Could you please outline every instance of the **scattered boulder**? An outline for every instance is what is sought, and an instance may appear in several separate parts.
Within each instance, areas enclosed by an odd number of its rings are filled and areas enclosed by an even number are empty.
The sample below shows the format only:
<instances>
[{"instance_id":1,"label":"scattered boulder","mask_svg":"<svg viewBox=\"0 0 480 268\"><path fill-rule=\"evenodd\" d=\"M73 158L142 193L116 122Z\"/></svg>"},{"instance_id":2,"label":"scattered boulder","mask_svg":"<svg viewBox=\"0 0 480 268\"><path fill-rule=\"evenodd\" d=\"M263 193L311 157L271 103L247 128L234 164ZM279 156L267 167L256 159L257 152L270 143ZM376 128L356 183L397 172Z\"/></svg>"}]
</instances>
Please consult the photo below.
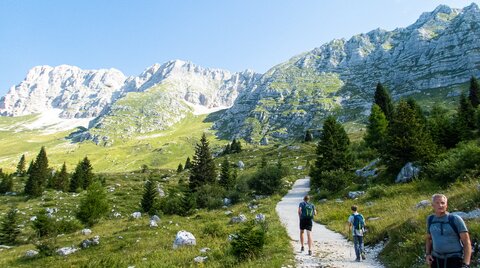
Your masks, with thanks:
<instances>
[{"instance_id":1,"label":"scattered boulder","mask_svg":"<svg viewBox=\"0 0 480 268\"><path fill-rule=\"evenodd\" d=\"M413 166L414 165L410 162L408 162L401 170L397 176L395 183L403 183L408 182L414 179L415 178L417 178L420 171L420 168Z\"/></svg>"},{"instance_id":2,"label":"scattered boulder","mask_svg":"<svg viewBox=\"0 0 480 268\"><path fill-rule=\"evenodd\" d=\"M71 254L79 250L79 249L72 246L73 247L64 247L57 250L56 253L61 256L66 256Z\"/></svg>"},{"instance_id":3,"label":"scattered boulder","mask_svg":"<svg viewBox=\"0 0 480 268\"><path fill-rule=\"evenodd\" d=\"M239 169L243 170L245 167L245 165L243 161L238 161L237 165Z\"/></svg>"},{"instance_id":4,"label":"scattered boulder","mask_svg":"<svg viewBox=\"0 0 480 268\"><path fill-rule=\"evenodd\" d=\"M173 244L173 248L176 249L176 248L188 245L196 245L196 239L193 235L192 233L183 230L178 232L175 239Z\"/></svg>"},{"instance_id":5,"label":"scattered boulder","mask_svg":"<svg viewBox=\"0 0 480 268\"><path fill-rule=\"evenodd\" d=\"M460 216L461 218L465 220L470 219L480 219L480 209L476 209L467 213L463 212L452 212L451 214Z\"/></svg>"},{"instance_id":6,"label":"scattered boulder","mask_svg":"<svg viewBox=\"0 0 480 268\"><path fill-rule=\"evenodd\" d=\"M25 253L25 257L27 258L31 258L39 254L39 252L34 250L29 250Z\"/></svg>"},{"instance_id":7,"label":"scattered boulder","mask_svg":"<svg viewBox=\"0 0 480 268\"><path fill-rule=\"evenodd\" d=\"M87 248L91 246L99 245L100 243L99 239L101 238L98 236L93 237L95 238L87 239L83 240L80 245L83 249Z\"/></svg>"},{"instance_id":8,"label":"scattered boulder","mask_svg":"<svg viewBox=\"0 0 480 268\"><path fill-rule=\"evenodd\" d=\"M238 235L236 234L229 234L228 237L228 241L230 242L234 239L238 238Z\"/></svg>"},{"instance_id":9,"label":"scattered boulder","mask_svg":"<svg viewBox=\"0 0 480 268\"><path fill-rule=\"evenodd\" d=\"M341 199L339 198L334 201L338 203L342 203L345 202Z\"/></svg>"},{"instance_id":10,"label":"scattered boulder","mask_svg":"<svg viewBox=\"0 0 480 268\"><path fill-rule=\"evenodd\" d=\"M224 214L227 215L227 216L232 214L233 212L229 210L227 211L225 211Z\"/></svg>"},{"instance_id":11,"label":"scattered boulder","mask_svg":"<svg viewBox=\"0 0 480 268\"><path fill-rule=\"evenodd\" d=\"M226 206L230 205L231 203L231 199L227 198L224 198L223 200L223 204Z\"/></svg>"},{"instance_id":12,"label":"scattered boulder","mask_svg":"<svg viewBox=\"0 0 480 268\"><path fill-rule=\"evenodd\" d=\"M157 191L159 196L161 197L165 197L165 193L163 189L162 189L160 184L157 184Z\"/></svg>"},{"instance_id":13,"label":"scattered boulder","mask_svg":"<svg viewBox=\"0 0 480 268\"><path fill-rule=\"evenodd\" d=\"M255 221L260 223L261 222L265 222L266 218L264 214L260 213L255 216Z\"/></svg>"},{"instance_id":14,"label":"scattered boulder","mask_svg":"<svg viewBox=\"0 0 480 268\"><path fill-rule=\"evenodd\" d=\"M10 249L13 247L5 245L0 245L0 249Z\"/></svg>"},{"instance_id":15,"label":"scattered boulder","mask_svg":"<svg viewBox=\"0 0 480 268\"><path fill-rule=\"evenodd\" d=\"M194 262L197 263L203 263L209 258L206 256L198 256L194 258Z\"/></svg>"},{"instance_id":16,"label":"scattered boulder","mask_svg":"<svg viewBox=\"0 0 480 268\"><path fill-rule=\"evenodd\" d=\"M211 250L210 248L206 247L201 249L200 248L200 253L205 253Z\"/></svg>"},{"instance_id":17,"label":"scattered boulder","mask_svg":"<svg viewBox=\"0 0 480 268\"><path fill-rule=\"evenodd\" d=\"M269 143L269 141L267 137L265 136L261 139L260 144L261 145L268 145Z\"/></svg>"},{"instance_id":18,"label":"scattered boulder","mask_svg":"<svg viewBox=\"0 0 480 268\"><path fill-rule=\"evenodd\" d=\"M30 221L35 221L37 218L37 216L32 216L30 219Z\"/></svg>"},{"instance_id":19,"label":"scattered boulder","mask_svg":"<svg viewBox=\"0 0 480 268\"><path fill-rule=\"evenodd\" d=\"M83 229L81 232L82 235L86 235L87 236L91 234L92 233L91 229Z\"/></svg>"},{"instance_id":20,"label":"scattered boulder","mask_svg":"<svg viewBox=\"0 0 480 268\"><path fill-rule=\"evenodd\" d=\"M121 213L117 212L114 212L113 217L116 218L121 218L122 214L121 216Z\"/></svg>"},{"instance_id":21,"label":"scattered boulder","mask_svg":"<svg viewBox=\"0 0 480 268\"><path fill-rule=\"evenodd\" d=\"M230 222L233 223L242 223L247 221L247 217L245 215L241 214L240 215L236 217L232 217Z\"/></svg>"},{"instance_id":22,"label":"scattered boulder","mask_svg":"<svg viewBox=\"0 0 480 268\"><path fill-rule=\"evenodd\" d=\"M367 177L376 177L377 175L377 170L376 168L372 168L379 162L379 159L375 159L366 166L362 168L355 171L355 174L360 177L366 178Z\"/></svg>"},{"instance_id":23,"label":"scattered boulder","mask_svg":"<svg viewBox=\"0 0 480 268\"><path fill-rule=\"evenodd\" d=\"M415 208L418 209L422 209L430 206L430 204L431 204L429 200L424 200L420 201L420 202L416 204Z\"/></svg>"},{"instance_id":24,"label":"scattered boulder","mask_svg":"<svg viewBox=\"0 0 480 268\"><path fill-rule=\"evenodd\" d=\"M158 227L158 225L156 221L152 220L150 220L149 226L150 228L157 227Z\"/></svg>"},{"instance_id":25,"label":"scattered boulder","mask_svg":"<svg viewBox=\"0 0 480 268\"><path fill-rule=\"evenodd\" d=\"M365 191L352 191L348 193L348 197L351 199L355 199L365 194Z\"/></svg>"},{"instance_id":26,"label":"scattered boulder","mask_svg":"<svg viewBox=\"0 0 480 268\"><path fill-rule=\"evenodd\" d=\"M131 214L131 217L135 219L137 219L141 218L141 212L135 212Z\"/></svg>"}]
</instances>

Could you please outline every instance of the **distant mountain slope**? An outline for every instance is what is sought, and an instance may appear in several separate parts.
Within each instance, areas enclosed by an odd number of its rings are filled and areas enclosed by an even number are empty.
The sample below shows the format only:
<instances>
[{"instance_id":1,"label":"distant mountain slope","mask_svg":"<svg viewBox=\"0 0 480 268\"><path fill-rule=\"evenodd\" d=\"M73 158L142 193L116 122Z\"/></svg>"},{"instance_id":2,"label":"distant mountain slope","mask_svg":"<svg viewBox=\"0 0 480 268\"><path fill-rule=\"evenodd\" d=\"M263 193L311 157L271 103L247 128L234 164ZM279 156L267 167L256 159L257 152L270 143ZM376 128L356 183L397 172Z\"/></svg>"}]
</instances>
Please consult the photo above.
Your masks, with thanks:
<instances>
[{"instance_id":1,"label":"distant mountain slope","mask_svg":"<svg viewBox=\"0 0 480 268\"><path fill-rule=\"evenodd\" d=\"M368 113L376 83L381 82L387 85L392 91L393 96L397 98L431 89L449 86L466 82L473 75L480 76L480 12L476 3L462 9L453 9L443 5L436 8L433 12L425 13L411 26L390 31L378 29L365 34L359 34L348 40L334 40L315 49L274 67L264 74L258 83L240 95L234 104L215 125L221 136L229 136L244 137L253 142L259 142L264 136L278 138L289 138L301 136L306 129L318 129L326 114L337 113L343 121L353 120L360 115Z\"/></svg>"}]
</instances>

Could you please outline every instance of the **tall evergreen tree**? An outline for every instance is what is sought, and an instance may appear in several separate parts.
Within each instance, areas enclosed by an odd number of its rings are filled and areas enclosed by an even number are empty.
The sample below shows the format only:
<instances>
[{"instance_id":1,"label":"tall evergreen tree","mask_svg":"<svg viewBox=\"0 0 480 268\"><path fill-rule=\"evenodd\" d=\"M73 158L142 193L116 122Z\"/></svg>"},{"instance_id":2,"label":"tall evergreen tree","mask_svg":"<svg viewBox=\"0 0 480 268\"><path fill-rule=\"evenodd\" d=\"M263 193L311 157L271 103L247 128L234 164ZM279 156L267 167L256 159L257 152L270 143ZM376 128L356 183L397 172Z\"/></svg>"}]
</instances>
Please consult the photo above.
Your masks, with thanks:
<instances>
[{"instance_id":1,"label":"tall evergreen tree","mask_svg":"<svg viewBox=\"0 0 480 268\"><path fill-rule=\"evenodd\" d=\"M12 192L13 190L13 174L3 174L3 171L0 175L1 182L0 183L0 194L4 194L7 192Z\"/></svg>"},{"instance_id":2,"label":"tall evergreen tree","mask_svg":"<svg viewBox=\"0 0 480 268\"><path fill-rule=\"evenodd\" d=\"M469 93L468 99L469 99L473 107L476 108L479 106L480 102L480 98L479 94L480 88L480 84L476 78L477 77L472 76L470 80L470 84Z\"/></svg>"},{"instance_id":3,"label":"tall evergreen tree","mask_svg":"<svg viewBox=\"0 0 480 268\"><path fill-rule=\"evenodd\" d=\"M183 170L183 165L180 163L177 168L177 173L179 173L183 171L184 169Z\"/></svg>"},{"instance_id":4,"label":"tall evergreen tree","mask_svg":"<svg viewBox=\"0 0 480 268\"><path fill-rule=\"evenodd\" d=\"M33 167L34 163L34 159L33 161L32 159L27 170L26 174L29 175L31 174Z\"/></svg>"},{"instance_id":5,"label":"tall evergreen tree","mask_svg":"<svg viewBox=\"0 0 480 268\"><path fill-rule=\"evenodd\" d=\"M74 192L75 192L80 189L87 189L93 182L94 175L92 169L93 171L93 169L87 156L83 160L78 163L73 174L72 175L70 182L69 191Z\"/></svg>"},{"instance_id":6,"label":"tall evergreen tree","mask_svg":"<svg viewBox=\"0 0 480 268\"><path fill-rule=\"evenodd\" d=\"M380 83L378 83L376 87L375 93L374 96L374 103L378 105L380 107L389 122L392 118L394 110L394 108L391 97L386 87L385 87Z\"/></svg>"},{"instance_id":7,"label":"tall evergreen tree","mask_svg":"<svg viewBox=\"0 0 480 268\"><path fill-rule=\"evenodd\" d=\"M232 172L230 164L228 160L229 159L225 157L224 161L222 163L221 168L220 179L219 183L224 189L228 190L232 189L235 183Z\"/></svg>"},{"instance_id":8,"label":"tall evergreen tree","mask_svg":"<svg viewBox=\"0 0 480 268\"><path fill-rule=\"evenodd\" d=\"M29 177L27 181L24 189L26 194L33 196L40 196L45 188L50 176L50 172L48 166L48 160L45 148L46 147L42 147L31 167Z\"/></svg>"},{"instance_id":9,"label":"tall evergreen tree","mask_svg":"<svg viewBox=\"0 0 480 268\"><path fill-rule=\"evenodd\" d=\"M426 120L427 121L422 109L418 103L412 98L410 96L407 100L407 104L415 111L416 116L420 121L422 124L426 124Z\"/></svg>"},{"instance_id":10,"label":"tall evergreen tree","mask_svg":"<svg viewBox=\"0 0 480 268\"><path fill-rule=\"evenodd\" d=\"M453 118L449 114L449 110L438 105L434 105L431 110L428 118L427 125L428 129L433 140L438 146L448 149L453 148L460 141L460 137L458 136L454 126Z\"/></svg>"},{"instance_id":11,"label":"tall evergreen tree","mask_svg":"<svg viewBox=\"0 0 480 268\"><path fill-rule=\"evenodd\" d=\"M154 206L155 201L157 194L156 189L154 184L151 180L147 180L144 185L144 189L143 196L141 202L141 207L143 211L143 212L151 214L153 213L152 209Z\"/></svg>"},{"instance_id":12,"label":"tall evergreen tree","mask_svg":"<svg viewBox=\"0 0 480 268\"><path fill-rule=\"evenodd\" d=\"M26 161L25 156L23 153L17 165L17 169L16 174L18 176L24 176L26 173Z\"/></svg>"},{"instance_id":13,"label":"tall evergreen tree","mask_svg":"<svg viewBox=\"0 0 480 268\"><path fill-rule=\"evenodd\" d=\"M384 114L381 109L377 104L373 104L369 118L369 122L367 126L367 131L364 139L368 147L376 149L380 151L385 144L387 133L388 122Z\"/></svg>"},{"instance_id":14,"label":"tall evergreen tree","mask_svg":"<svg viewBox=\"0 0 480 268\"><path fill-rule=\"evenodd\" d=\"M455 121L455 128L459 137L463 140L467 140L473 138L473 131L476 130L476 113L469 99L466 98L464 94L461 94L459 101L459 106L457 111L457 115Z\"/></svg>"},{"instance_id":15,"label":"tall evergreen tree","mask_svg":"<svg viewBox=\"0 0 480 268\"><path fill-rule=\"evenodd\" d=\"M84 175L83 182L83 189L87 189L93 182L94 176L92 167L90 161L87 156L85 156L81 163L81 164L83 171L83 177Z\"/></svg>"},{"instance_id":16,"label":"tall evergreen tree","mask_svg":"<svg viewBox=\"0 0 480 268\"><path fill-rule=\"evenodd\" d=\"M51 187L56 190L66 192L69 188L69 174L68 174L65 162L64 162L60 171L55 174Z\"/></svg>"},{"instance_id":17,"label":"tall evergreen tree","mask_svg":"<svg viewBox=\"0 0 480 268\"><path fill-rule=\"evenodd\" d=\"M396 173L408 162L427 162L431 160L436 150L436 147L430 135L422 121L422 118L418 118L418 112L414 109L405 100L401 100L397 106L393 117L389 124L388 130L387 143L385 147L384 146L383 156L388 168L391 173Z\"/></svg>"},{"instance_id":18,"label":"tall evergreen tree","mask_svg":"<svg viewBox=\"0 0 480 268\"><path fill-rule=\"evenodd\" d=\"M191 162L190 157L187 157L184 167L185 170L190 169L192 167L192 163Z\"/></svg>"},{"instance_id":19,"label":"tall evergreen tree","mask_svg":"<svg viewBox=\"0 0 480 268\"><path fill-rule=\"evenodd\" d=\"M82 198L80 202L79 209L76 216L80 221L88 226L92 226L96 223L107 214L109 210L109 206L106 192L99 181L95 181L87 189L86 195Z\"/></svg>"},{"instance_id":20,"label":"tall evergreen tree","mask_svg":"<svg viewBox=\"0 0 480 268\"><path fill-rule=\"evenodd\" d=\"M206 184L215 183L217 175L214 162L211 154L208 141L206 137L205 133L203 133L200 142L196 147L191 170L189 186L191 190L195 191L198 187Z\"/></svg>"},{"instance_id":21,"label":"tall evergreen tree","mask_svg":"<svg viewBox=\"0 0 480 268\"><path fill-rule=\"evenodd\" d=\"M323 127L316 150L316 159L315 164L310 174L314 183L320 179L321 172L348 168L350 164L350 154L349 149L350 141L342 125L336 121L335 117L329 115L324 122Z\"/></svg>"},{"instance_id":22,"label":"tall evergreen tree","mask_svg":"<svg viewBox=\"0 0 480 268\"><path fill-rule=\"evenodd\" d=\"M234 138L230 146L230 152L233 153L240 153L242 149L241 146L241 144L239 140L238 141Z\"/></svg>"},{"instance_id":23,"label":"tall evergreen tree","mask_svg":"<svg viewBox=\"0 0 480 268\"><path fill-rule=\"evenodd\" d=\"M306 130L305 134L304 139L305 142L309 142L313 140L313 136L310 130Z\"/></svg>"},{"instance_id":24,"label":"tall evergreen tree","mask_svg":"<svg viewBox=\"0 0 480 268\"><path fill-rule=\"evenodd\" d=\"M20 234L20 230L18 227L18 213L17 215L18 210L15 208L11 208L8 212L4 219L2 221L0 227L0 244L7 245L14 245L19 234Z\"/></svg>"}]
</instances>

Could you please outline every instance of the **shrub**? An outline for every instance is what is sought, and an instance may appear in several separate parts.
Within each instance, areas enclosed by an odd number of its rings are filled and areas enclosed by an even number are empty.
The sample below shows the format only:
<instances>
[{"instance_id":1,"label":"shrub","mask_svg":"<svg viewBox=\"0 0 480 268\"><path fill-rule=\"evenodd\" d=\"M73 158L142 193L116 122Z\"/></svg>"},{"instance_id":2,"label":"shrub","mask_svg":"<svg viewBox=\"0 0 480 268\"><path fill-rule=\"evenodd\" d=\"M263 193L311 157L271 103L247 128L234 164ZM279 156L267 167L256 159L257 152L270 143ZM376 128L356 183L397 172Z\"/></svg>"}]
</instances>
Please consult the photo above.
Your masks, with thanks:
<instances>
[{"instance_id":1,"label":"shrub","mask_svg":"<svg viewBox=\"0 0 480 268\"><path fill-rule=\"evenodd\" d=\"M195 194L196 198L196 203L198 208L204 208L213 209L220 208L223 204L222 197L224 196L225 192L224 188L218 185L213 185L207 184L201 186L197 188L197 190Z\"/></svg>"},{"instance_id":2,"label":"shrub","mask_svg":"<svg viewBox=\"0 0 480 268\"><path fill-rule=\"evenodd\" d=\"M18 221L18 217L17 212L19 211L15 208L11 208L3 220L2 220L0 228L0 244L11 245L15 244L17 237L20 233L20 231L18 227L17 228Z\"/></svg>"},{"instance_id":3,"label":"shrub","mask_svg":"<svg viewBox=\"0 0 480 268\"><path fill-rule=\"evenodd\" d=\"M106 191L105 190L98 181L90 185L87 189L87 193L83 198L80 203L79 209L77 213L77 217L80 221L88 226L91 226L98 222L101 218L107 214L109 210L109 208Z\"/></svg>"},{"instance_id":4,"label":"shrub","mask_svg":"<svg viewBox=\"0 0 480 268\"><path fill-rule=\"evenodd\" d=\"M203 229L203 234L213 237L221 237L225 235L226 234L226 230L225 225L216 222L212 222L205 225L205 226Z\"/></svg>"},{"instance_id":5,"label":"shrub","mask_svg":"<svg viewBox=\"0 0 480 268\"><path fill-rule=\"evenodd\" d=\"M39 242L35 245L38 251L40 256L53 256L55 253L57 249L55 238L48 238L50 239L41 240L43 241Z\"/></svg>"},{"instance_id":6,"label":"shrub","mask_svg":"<svg viewBox=\"0 0 480 268\"><path fill-rule=\"evenodd\" d=\"M355 175L351 172L340 169L329 171L322 171L320 174L318 184L319 187L333 193L340 191L353 180Z\"/></svg>"},{"instance_id":7,"label":"shrub","mask_svg":"<svg viewBox=\"0 0 480 268\"><path fill-rule=\"evenodd\" d=\"M480 146L473 142L461 144L456 148L450 150L437 158L441 159L428 166L425 173L433 180L443 184L452 182L458 179L463 180L469 175L474 177L480 175Z\"/></svg>"},{"instance_id":8,"label":"shrub","mask_svg":"<svg viewBox=\"0 0 480 268\"><path fill-rule=\"evenodd\" d=\"M82 228L82 223L75 219L73 220L63 220L56 222L56 228L58 233L71 233L76 231Z\"/></svg>"},{"instance_id":9,"label":"shrub","mask_svg":"<svg viewBox=\"0 0 480 268\"><path fill-rule=\"evenodd\" d=\"M0 176L2 179L0 183L0 193L3 194L7 192L12 192L13 186L13 178L12 180L13 175L3 174L3 179L1 175Z\"/></svg>"},{"instance_id":10,"label":"shrub","mask_svg":"<svg viewBox=\"0 0 480 268\"><path fill-rule=\"evenodd\" d=\"M254 258L258 256L262 250L265 243L266 235L266 225L256 224L251 220L247 225L238 232L231 241L232 253L237 259L242 260Z\"/></svg>"},{"instance_id":11,"label":"shrub","mask_svg":"<svg viewBox=\"0 0 480 268\"><path fill-rule=\"evenodd\" d=\"M177 189L168 189L168 195L164 198L162 198L156 203L154 211L161 211L167 215L176 215L185 216L190 214L195 207L195 196L187 192L182 192Z\"/></svg>"},{"instance_id":12,"label":"shrub","mask_svg":"<svg viewBox=\"0 0 480 268\"><path fill-rule=\"evenodd\" d=\"M56 223L54 219L50 216L49 216L45 210L42 210L37 213L36 218L37 219L33 221L33 229L34 229L37 236L37 237L41 237L52 236L56 234L57 234Z\"/></svg>"},{"instance_id":13,"label":"shrub","mask_svg":"<svg viewBox=\"0 0 480 268\"><path fill-rule=\"evenodd\" d=\"M279 191L282 185L282 177L286 175L284 168L280 169L277 167L270 166L266 166L258 170L251 178L248 182L249 188L253 190L258 194L265 195L269 195L273 194L278 191Z\"/></svg>"}]
</instances>

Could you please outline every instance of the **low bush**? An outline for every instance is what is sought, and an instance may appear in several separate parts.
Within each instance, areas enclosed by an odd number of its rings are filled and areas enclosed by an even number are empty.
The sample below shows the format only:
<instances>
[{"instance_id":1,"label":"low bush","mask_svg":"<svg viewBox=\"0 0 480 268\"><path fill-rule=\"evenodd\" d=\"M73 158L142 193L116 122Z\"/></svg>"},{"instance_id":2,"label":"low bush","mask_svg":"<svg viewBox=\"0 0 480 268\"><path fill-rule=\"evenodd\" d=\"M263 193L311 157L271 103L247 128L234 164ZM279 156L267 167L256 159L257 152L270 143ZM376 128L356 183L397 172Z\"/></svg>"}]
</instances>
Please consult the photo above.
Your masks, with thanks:
<instances>
[{"instance_id":1,"label":"low bush","mask_svg":"<svg viewBox=\"0 0 480 268\"><path fill-rule=\"evenodd\" d=\"M223 203L222 199L225 194L224 188L216 184L212 185L211 184L207 184L199 187L195 194L197 207L200 208L214 209L222 207Z\"/></svg>"},{"instance_id":2,"label":"low bush","mask_svg":"<svg viewBox=\"0 0 480 268\"><path fill-rule=\"evenodd\" d=\"M258 256L261 252L265 243L266 235L266 226L261 224L256 224L251 220L247 225L238 232L231 241L232 252L235 257L239 260L253 259Z\"/></svg>"}]
</instances>

